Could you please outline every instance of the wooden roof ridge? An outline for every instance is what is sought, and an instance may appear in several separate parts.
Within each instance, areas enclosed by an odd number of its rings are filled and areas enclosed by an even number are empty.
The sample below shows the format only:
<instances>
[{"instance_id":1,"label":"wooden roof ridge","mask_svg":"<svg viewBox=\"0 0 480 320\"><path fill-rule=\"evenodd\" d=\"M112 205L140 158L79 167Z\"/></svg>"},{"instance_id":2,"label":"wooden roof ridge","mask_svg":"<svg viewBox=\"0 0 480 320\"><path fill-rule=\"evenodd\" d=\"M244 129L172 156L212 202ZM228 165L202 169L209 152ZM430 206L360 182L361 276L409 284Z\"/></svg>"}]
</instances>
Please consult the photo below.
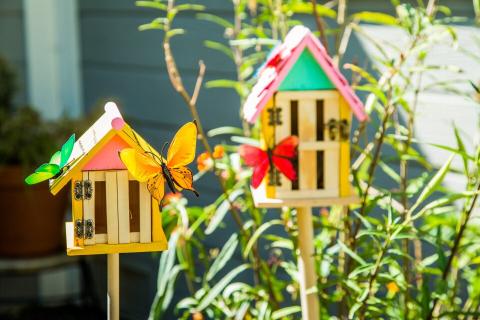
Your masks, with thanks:
<instances>
[{"instance_id":1,"label":"wooden roof ridge","mask_svg":"<svg viewBox=\"0 0 480 320\"><path fill-rule=\"evenodd\" d=\"M105 113L76 141L71 155L66 166L66 170L58 177L50 182L50 192L55 195L71 180L74 175L80 171L111 139L117 135L121 137L130 147L135 148L140 151L149 151L159 156L161 155L125 122L115 103L110 102L105 105Z\"/></svg>"},{"instance_id":2,"label":"wooden roof ridge","mask_svg":"<svg viewBox=\"0 0 480 320\"><path fill-rule=\"evenodd\" d=\"M259 71L258 80L252 89L244 104L243 108L244 118L251 123L255 121L265 105L271 98L297 61L304 49L308 48L324 72L343 97L359 121L364 121L368 119L368 115L365 113L363 104L350 86L348 82L335 65L326 50L320 42L307 27L301 26L296 26L289 31L284 42L272 51L263 67Z\"/></svg>"}]
</instances>

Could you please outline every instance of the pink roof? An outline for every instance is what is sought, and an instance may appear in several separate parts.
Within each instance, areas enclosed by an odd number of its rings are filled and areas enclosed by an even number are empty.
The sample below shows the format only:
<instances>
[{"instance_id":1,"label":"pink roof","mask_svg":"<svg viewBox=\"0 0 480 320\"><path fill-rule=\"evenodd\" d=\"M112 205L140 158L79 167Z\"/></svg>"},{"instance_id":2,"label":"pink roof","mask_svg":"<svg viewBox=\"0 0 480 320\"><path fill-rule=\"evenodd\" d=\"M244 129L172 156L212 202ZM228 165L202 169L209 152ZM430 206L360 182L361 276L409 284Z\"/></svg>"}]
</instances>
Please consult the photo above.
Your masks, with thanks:
<instances>
[{"instance_id":1,"label":"pink roof","mask_svg":"<svg viewBox=\"0 0 480 320\"><path fill-rule=\"evenodd\" d=\"M345 78L334 64L332 60L318 39L313 35L309 29L303 26L295 26L287 35L284 42L271 53L266 63L259 72L259 76L257 82L252 89L243 107L244 117L247 121L251 122L255 121L265 105L271 98L295 63L305 48L308 48L330 80L335 86L346 101L359 121L366 121L368 117L364 110L363 104L354 92Z\"/></svg>"}]
</instances>

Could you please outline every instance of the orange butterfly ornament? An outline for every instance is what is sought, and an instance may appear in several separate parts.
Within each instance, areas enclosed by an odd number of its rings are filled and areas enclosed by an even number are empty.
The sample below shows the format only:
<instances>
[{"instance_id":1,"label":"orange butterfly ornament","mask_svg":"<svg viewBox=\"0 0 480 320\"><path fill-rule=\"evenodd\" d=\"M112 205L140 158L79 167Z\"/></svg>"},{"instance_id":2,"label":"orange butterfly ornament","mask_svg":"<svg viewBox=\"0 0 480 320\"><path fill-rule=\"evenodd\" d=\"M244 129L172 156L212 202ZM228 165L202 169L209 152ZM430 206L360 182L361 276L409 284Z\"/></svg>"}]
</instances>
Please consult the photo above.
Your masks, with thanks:
<instances>
[{"instance_id":1,"label":"orange butterfly ornament","mask_svg":"<svg viewBox=\"0 0 480 320\"><path fill-rule=\"evenodd\" d=\"M120 158L125 165L132 176L140 182L147 182L147 187L152 196L160 203L164 196L165 190L165 181L173 194L177 191L190 190L197 196L199 195L193 187L193 176L191 170L186 166L194 160L196 147L197 133L197 128L195 122L189 122L182 126L175 135L168 150L166 159L152 152L146 151L141 152L133 148L126 148L119 152ZM162 149L162 153L168 144L167 142Z\"/></svg>"}]
</instances>

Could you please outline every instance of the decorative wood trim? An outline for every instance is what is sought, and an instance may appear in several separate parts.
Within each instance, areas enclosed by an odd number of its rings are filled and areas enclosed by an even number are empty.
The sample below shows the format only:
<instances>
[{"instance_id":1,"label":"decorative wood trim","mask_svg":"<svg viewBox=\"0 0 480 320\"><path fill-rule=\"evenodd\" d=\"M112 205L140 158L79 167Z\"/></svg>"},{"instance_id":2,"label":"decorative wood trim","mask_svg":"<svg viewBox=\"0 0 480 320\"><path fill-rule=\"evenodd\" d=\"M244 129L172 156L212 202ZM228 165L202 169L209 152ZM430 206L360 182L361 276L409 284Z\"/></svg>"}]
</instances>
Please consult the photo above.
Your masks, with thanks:
<instances>
[{"instance_id":1,"label":"decorative wood trim","mask_svg":"<svg viewBox=\"0 0 480 320\"><path fill-rule=\"evenodd\" d=\"M281 198L279 195L275 198L265 198L265 189L261 186L256 189L251 189L254 202L256 207L261 208L270 208L293 207L297 208L300 207L317 207L321 206L344 205L356 204L360 203L360 199L355 194L347 197L337 197L319 196L311 192L307 191L304 193L305 197L293 198ZM291 196L295 192L290 192L287 196Z\"/></svg>"},{"instance_id":2,"label":"decorative wood trim","mask_svg":"<svg viewBox=\"0 0 480 320\"><path fill-rule=\"evenodd\" d=\"M90 180L92 183L93 191L92 196L89 200L84 199L83 201L84 223L88 220L93 220L94 230L93 238L89 239L84 239L84 244L87 245L94 245L95 243L95 192L96 194L95 185L95 181L96 175L94 172L84 171L83 174L83 180L85 181Z\"/></svg>"},{"instance_id":3,"label":"decorative wood trim","mask_svg":"<svg viewBox=\"0 0 480 320\"><path fill-rule=\"evenodd\" d=\"M72 233L73 231L73 227L75 224L75 220L79 220L83 221L83 200L75 200L74 190L74 186L76 181L81 181L83 178L82 172L79 172L73 175L72 174L71 187L72 210ZM72 239L74 239L75 246L83 247L84 245L84 239L82 238L77 238L73 233L72 235Z\"/></svg>"},{"instance_id":4,"label":"decorative wood trim","mask_svg":"<svg viewBox=\"0 0 480 320\"><path fill-rule=\"evenodd\" d=\"M104 244L108 242L107 234L96 234L95 237L96 244Z\"/></svg>"},{"instance_id":5,"label":"decorative wood trim","mask_svg":"<svg viewBox=\"0 0 480 320\"><path fill-rule=\"evenodd\" d=\"M303 142L303 141L299 144L298 149L299 151L318 150L324 150L331 149L337 151L340 147L338 142L334 141L322 141L324 142L318 141L311 141Z\"/></svg>"},{"instance_id":6,"label":"decorative wood trim","mask_svg":"<svg viewBox=\"0 0 480 320\"><path fill-rule=\"evenodd\" d=\"M130 222L129 199L129 192L128 171L124 170L116 171L117 175L117 199L118 221L118 243L130 243Z\"/></svg>"},{"instance_id":7,"label":"decorative wood trim","mask_svg":"<svg viewBox=\"0 0 480 320\"><path fill-rule=\"evenodd\" d=\"M333 99L338 99L339 94L337 90L310 90L308 91L283 91L277 92L275 97L278 99L299 100L310 100Z\"/></svg>"},{"instance_id":8,"label":"decorative wood trim","mask_svg":"<svg viewBox=\"0 0 480 320\"><path fill-rule=\"evenodd\" d=\"M153 198L151 198L151 202L152 206L151 207L152 213L151 217L152 221L152 242L163 242L167 243L167 242L162 226L162 221L161 212L159 206L158 201Z\"/></svg>"},{"instance_id":9,"label":"decorative wood trim","mask_svg":"<svg viewBox=\"0 0 480 320\"><path fill-rule=\"evenodd\" d=\"M107 222L107 234L108 244L118 244L118 208L117 179L117 175L115 171L105 171L106 185L106 200Z\"/></svg>"},{"instance_id":10,"label":"decorative wood trim","mask_svg":"<svg viewBox=\"0 0 480 320\"><path fill-rule=\"evenodd\" d=\"M334 197L339 196L339 164L340 160L339 153L340 143L338 139L332 141L329 136L328 132L325 132L325 141L330 141L338 146L333 149L324 150L324 176L325 190L328 195ZM327 98L324 98L324 118L327 123L331 119L338 120L340 116L339 105L340 104L338 91L333 91L334 94Z\"/></svg>"},{"instance_id":11,"label":"decorative wood trim","mask_svg":"<svg viewBox=\"0 0 480 320\"><path fill-rule=\"evenodd\" d=\"M140 232L130 232L130 243L139 243L140 241Z\"/></svg>"},{"instance_id":12,"label":"decorative wood trim","mask_svg":"<svg viewBox=\"0 0 480 320\"><path fill-rule=\"evenodd\" d=\"M282 140L287 137L291 135L291 101L290 97L281 95L280 91L275 97L275 107L281 109L282 119L282 124L275 127L275 144L278 144ZM291 190L292 186L292 182L281 173L280 178L281 186L275 186L275 192L281 190Z\"/></svg>"},{"instance_id":13,"label":"decorative wood trim","mask_svg":"<svg viewBox=\"0 0 480 320\"><path fill-rule=\"evenodd\" d=\"M139 184L139 194L140 212L139 217L140 215L140 243L147 243L152 242L152 215L155 214L152 208L153 204L151 200L152 198L147 188L147 183L143 182Z\"/></svg>"},{"instance_id":14,"label":"decorative wood trim","mask_svg":"<svg viewBox=\"0 0 480 320\"><path fill-rule=\"evenodd\" d=\"M316 111L316 100L309 98L305 98L311 95L300 95L301 99L299 100L298 113L299 124L298 128L299 132L299 145L301 145L305 142L316 142L316 117L311 115ZM316 151L309 151L299 150L299 190L315 190L317 187L317 176ZM295 194L300 192L295 190ZM278 194L280 197L280 192Z\"/></svg>"},{"instance_id":15,"label":"decorative wood trim","mask_svg":"<svg viewBox=\"0 0 480 320\"><path fill-rule=\"evenodd\" d=\"M268 110L274 107L274 98L272 97L267 103L265 109L261 114L261 128L262 132L261 139L261 145L262 149L266 150L269 146L267 140L271 140L270 143L275 140L275 130L274 126L269 125L269 117ZM275 197L275 187L268 184L268 173L264 179L263 178L262 184L265 184L266 192L268 197Z\"/></svg>"},{"instance_id":16,"label":"decorative wood trim","mask_svg":"<svg viewBox=\"0 0 480 320\"><path fill-rule=\"evenodd\" d=\"M345 140L340 142L340 154L339 177L339 192L340 196L348 196L352 194L352 188L350 184L349 178L350 174L350 140ZM340 120L347 120L349 125L351 126L352 116L352 112L350 108L343 97L340 98Z\"/></svg>"}]
</instances>

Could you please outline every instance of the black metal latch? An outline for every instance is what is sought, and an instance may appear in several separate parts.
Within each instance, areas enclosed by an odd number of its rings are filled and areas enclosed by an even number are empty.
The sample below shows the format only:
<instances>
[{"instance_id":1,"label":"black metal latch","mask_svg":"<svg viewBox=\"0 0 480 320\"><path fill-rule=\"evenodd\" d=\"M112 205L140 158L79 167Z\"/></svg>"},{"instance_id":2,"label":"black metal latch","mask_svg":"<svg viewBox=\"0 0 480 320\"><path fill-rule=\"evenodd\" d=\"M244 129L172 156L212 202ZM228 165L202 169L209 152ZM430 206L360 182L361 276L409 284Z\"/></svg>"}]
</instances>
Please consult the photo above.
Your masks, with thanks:
<instances>
[{"instance_id":1,"label":"black metal latch","mask_svg":"<svg viewBox=\"0 0 480 320\"><path fill-rule=\"evenodd\" d=\"M75 234L77 238L92 239L94 234L94 227L93 220L91 219L87 219L86 221L80 220L82 219L77 219L75 222Z\"/></svg>"},{"instance_id":2,"label":"black metal latch","mask_svg":"<svg viewBox=\"0 0 480 320\"><path fill-rule=\"evenodd\" d=\"M268 113L268 125L271 126L280 125L282 124L281 115L282 110L283 109L274 107L272 108L267 109Z\"/></svg>"},{"instance_id":3,"label":"black metal latch","mask_svg":"<svg viewBox=\"0 0 480 320\"><path fill-rule=\"evenodd\" d=\"M328 130L330 140L337 140L338 136L340 141L345 141L349 139L349 122L345 119L340 120L331 118L326 124L326 127Z\"/></svg>"},{"instance_id":4,"label":"black metal latch","mask_svg":"<svg viewBox=\"0 0 480 320\"><path fill-rule=\"evenodd\" d=\"M83 181L75 181L74 188L74 196L75 200L89 200L92 198L93 192L93 185L91 181L89 180L85 180Z\"/></svg>"}]
</instances>

